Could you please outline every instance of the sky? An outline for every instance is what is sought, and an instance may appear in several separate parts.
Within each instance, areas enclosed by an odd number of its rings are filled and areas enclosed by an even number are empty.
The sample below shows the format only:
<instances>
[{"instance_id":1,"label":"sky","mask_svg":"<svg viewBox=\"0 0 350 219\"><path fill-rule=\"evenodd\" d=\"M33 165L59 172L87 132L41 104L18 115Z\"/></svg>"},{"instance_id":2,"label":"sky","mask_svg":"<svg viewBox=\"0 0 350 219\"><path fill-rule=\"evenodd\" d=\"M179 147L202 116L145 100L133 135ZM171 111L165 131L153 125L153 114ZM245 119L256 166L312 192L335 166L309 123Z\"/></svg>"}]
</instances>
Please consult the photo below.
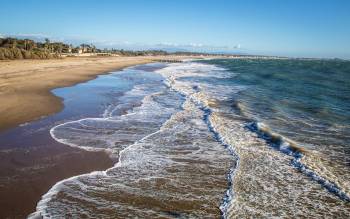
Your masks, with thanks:
<instances>
[{"instance_id":1,"label":"sky","mask_svg":"<svg viewBox=\"0 0 350 219\"><path fill-rule=\"evenodd\" d=\"M47 37L57 41L71 42L75 44L84 42L93 43L102 48L120 48L143 49L155 48L182 49L193 51L226 52L288 56L297 57L320 57L331 58L335 57L350 59L350 0L204 0L69 0L0 0L0 35L39 38Z\"/></svg>"}]
</instances>

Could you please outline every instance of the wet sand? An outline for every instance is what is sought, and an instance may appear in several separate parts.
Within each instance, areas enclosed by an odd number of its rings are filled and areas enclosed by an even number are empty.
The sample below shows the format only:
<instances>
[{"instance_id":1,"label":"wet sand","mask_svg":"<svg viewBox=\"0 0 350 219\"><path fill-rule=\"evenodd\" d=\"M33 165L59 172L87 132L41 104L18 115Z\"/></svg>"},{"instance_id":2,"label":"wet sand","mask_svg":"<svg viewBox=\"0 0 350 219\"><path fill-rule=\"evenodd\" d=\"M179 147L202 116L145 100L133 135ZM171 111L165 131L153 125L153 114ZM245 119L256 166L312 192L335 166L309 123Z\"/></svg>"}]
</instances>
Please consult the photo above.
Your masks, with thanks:
<instances>
[{"instance_id":1,"label":"wet sand","mask_svg":"<svg viewBox=\"0 0 350 219\"><path fill-rule=\"evenodd\" d=\"M37 203L40 199L42 195L46 193L50 187L54 185L56 182L69 177L97 170L104 170L114 164L104 152L88 152L73 148L48 140L47 145L38 146L31 148L17 148L13 150L9 150L7 153L3 151L0 152L0 207L0 218L24 218L34 211Z\"/></svg>"}]
</instances>

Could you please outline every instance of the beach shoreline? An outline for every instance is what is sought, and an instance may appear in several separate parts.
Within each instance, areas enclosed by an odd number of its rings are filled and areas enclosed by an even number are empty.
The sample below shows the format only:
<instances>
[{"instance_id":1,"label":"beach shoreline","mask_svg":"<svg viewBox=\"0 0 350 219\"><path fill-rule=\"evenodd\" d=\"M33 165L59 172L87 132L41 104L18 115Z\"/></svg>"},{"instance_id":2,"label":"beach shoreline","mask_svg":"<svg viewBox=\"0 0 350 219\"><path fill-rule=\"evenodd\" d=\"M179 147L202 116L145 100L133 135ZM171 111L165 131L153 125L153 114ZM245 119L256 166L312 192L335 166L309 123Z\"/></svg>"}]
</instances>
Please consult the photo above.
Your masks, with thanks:
<instances>
[{"instance_id":1,"label":"beach shoreline","mask_svg":"<svg viewBox=\"0 0 350 219\"><path fill-rule=\"evenodd\" d=\"M34 59L12 60L0 60L0 133L7 130L32 121L60 112L63 108L63 100L52 93L53 89L71 86L94 79L100 75L107 74L127 67L154 62L175 62L192 59L230 58L225 56L209 56L173 55L167 55L165 56L94 56L72 57L66 57L58 59Z\"/></svg>"},{"instance_id":2,"label":"beach shoreline","mask_svg":"<svg viewBox=\"0 0 350 219\"><path fill-rule=\"evenodd\" d=\"M152 62L155 57L75 57L73 58L43 60L13 60L0 62L0 132L19 125L28 122L59 112L63 107L62 100L50 91L56 88L70 86L93 79L99 75L134 65L143 64Z\"/></svg>"},{"instance_id":3,"label":"beach shoreline","mask_svg":"<svg viewBox=\"0 0 350 219\"><path fill-rule=\"evenodd\" d=\"M62 99L54 95L51 91L57 88L73 86L73 85L91 80L100 75L135 65L143 64L160 61L181 60L197 58L197 59L202 57L190 56L137 56L131 57L126 56L116 57L117 56L105 57L92 56L88 57L67 57L59 59L33 60L0 60L0 132L13 128L19 125L39 119L43 117L57 113L63 109Z\"/></svg>"}]
</instances>

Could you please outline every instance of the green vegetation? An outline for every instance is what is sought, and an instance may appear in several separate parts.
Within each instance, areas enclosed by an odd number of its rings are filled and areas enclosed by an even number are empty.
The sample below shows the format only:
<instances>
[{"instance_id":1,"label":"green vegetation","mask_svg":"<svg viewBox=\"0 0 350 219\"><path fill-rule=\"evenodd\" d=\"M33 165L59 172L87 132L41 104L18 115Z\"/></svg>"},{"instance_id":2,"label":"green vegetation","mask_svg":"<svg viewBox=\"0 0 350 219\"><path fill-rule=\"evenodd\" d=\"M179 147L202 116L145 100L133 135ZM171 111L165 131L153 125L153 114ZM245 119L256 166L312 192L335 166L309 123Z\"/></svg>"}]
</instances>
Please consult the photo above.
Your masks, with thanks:
<instances>
[{"instance_id":1,"label":"green vegetation","mask_svg":"<svg viewBox=\"0 0 350 219\"><path fill-rule=\"evenodd\" d=\"M133 51L129 50L117 49L97 49L94 45L84 44L75 47L61 42L52 42L47 38L42 42L36 42L33 40L28 39L6 38L0 38L0 60L13 59L44 59L59 58L63 56L75 56L76 54L89 53L93 53L99 56L111 56L115 55L122 56L152 56L163 55L161 56L170 55L188 55L197 56L201 55L204 56L209 55L206 53L182 52L169 53L165 51L161 50L153 50Z\"/></svg>"},{"instance_id":2,"label":"green vegetation","mask_svg":"<svg viewBox=\"0 0 350 219\"><path fill-rule=\"evenodd\" d=\"M36 42L32 40L28 39L4 38L0 38L0 60L7 59L40 59L59 58L61 53L69 47L68 45L61 43L50 43L49 39L46 39L45 42Z\"/></svg>"}]
</instances>

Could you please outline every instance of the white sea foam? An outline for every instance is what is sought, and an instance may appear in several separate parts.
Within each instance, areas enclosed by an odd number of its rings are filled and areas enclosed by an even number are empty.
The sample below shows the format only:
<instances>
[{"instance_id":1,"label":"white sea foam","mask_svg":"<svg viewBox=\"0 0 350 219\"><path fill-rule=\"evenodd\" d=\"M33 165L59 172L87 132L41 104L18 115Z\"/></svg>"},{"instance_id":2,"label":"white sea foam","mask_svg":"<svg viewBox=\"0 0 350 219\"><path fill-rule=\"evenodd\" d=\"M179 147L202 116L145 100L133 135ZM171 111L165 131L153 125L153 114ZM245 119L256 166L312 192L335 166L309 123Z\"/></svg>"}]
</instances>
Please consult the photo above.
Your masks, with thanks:
<instances>
[{"instance_id":1,"label":"white sea foam","mask_svg":"<svg viewBox=\"0 0 350 219\"><path fill-rule=\"evenodd\" d=\"M119 161L114 167L102 173L86 174L81 176L65 180L53 187L38 205L36 215L40 214L45 217L53 217L65 215L68 211L74 217L85 215L103 217L108 217L108 212L112 211L119 217L135 216L142 217L169 217L173 214L179 214L184 217L214 217L217 213L215 203L219 203L225 189L225 173L229 163L225 162L230 158L229 154L225 155L221 152L225 151L220 144L213 139L210 132L208 132L206 123L202 120L204 112L198 108L190 101L186 100L182 106L183 110L172 115L158 130L120 151L119 156ZM189 210L178 208L185 203L202 206ZM105 206L105 210L90 209L90 205ZM178 210L173 212L168 210L168 206ZM144 205L149 205L146 212L142 209ZM71 198L80 200L73 204ZM113 198L113 202L108 201L109 197ZM137 201L132 201L135 196Z\"/></svg>"}]
</instances>

